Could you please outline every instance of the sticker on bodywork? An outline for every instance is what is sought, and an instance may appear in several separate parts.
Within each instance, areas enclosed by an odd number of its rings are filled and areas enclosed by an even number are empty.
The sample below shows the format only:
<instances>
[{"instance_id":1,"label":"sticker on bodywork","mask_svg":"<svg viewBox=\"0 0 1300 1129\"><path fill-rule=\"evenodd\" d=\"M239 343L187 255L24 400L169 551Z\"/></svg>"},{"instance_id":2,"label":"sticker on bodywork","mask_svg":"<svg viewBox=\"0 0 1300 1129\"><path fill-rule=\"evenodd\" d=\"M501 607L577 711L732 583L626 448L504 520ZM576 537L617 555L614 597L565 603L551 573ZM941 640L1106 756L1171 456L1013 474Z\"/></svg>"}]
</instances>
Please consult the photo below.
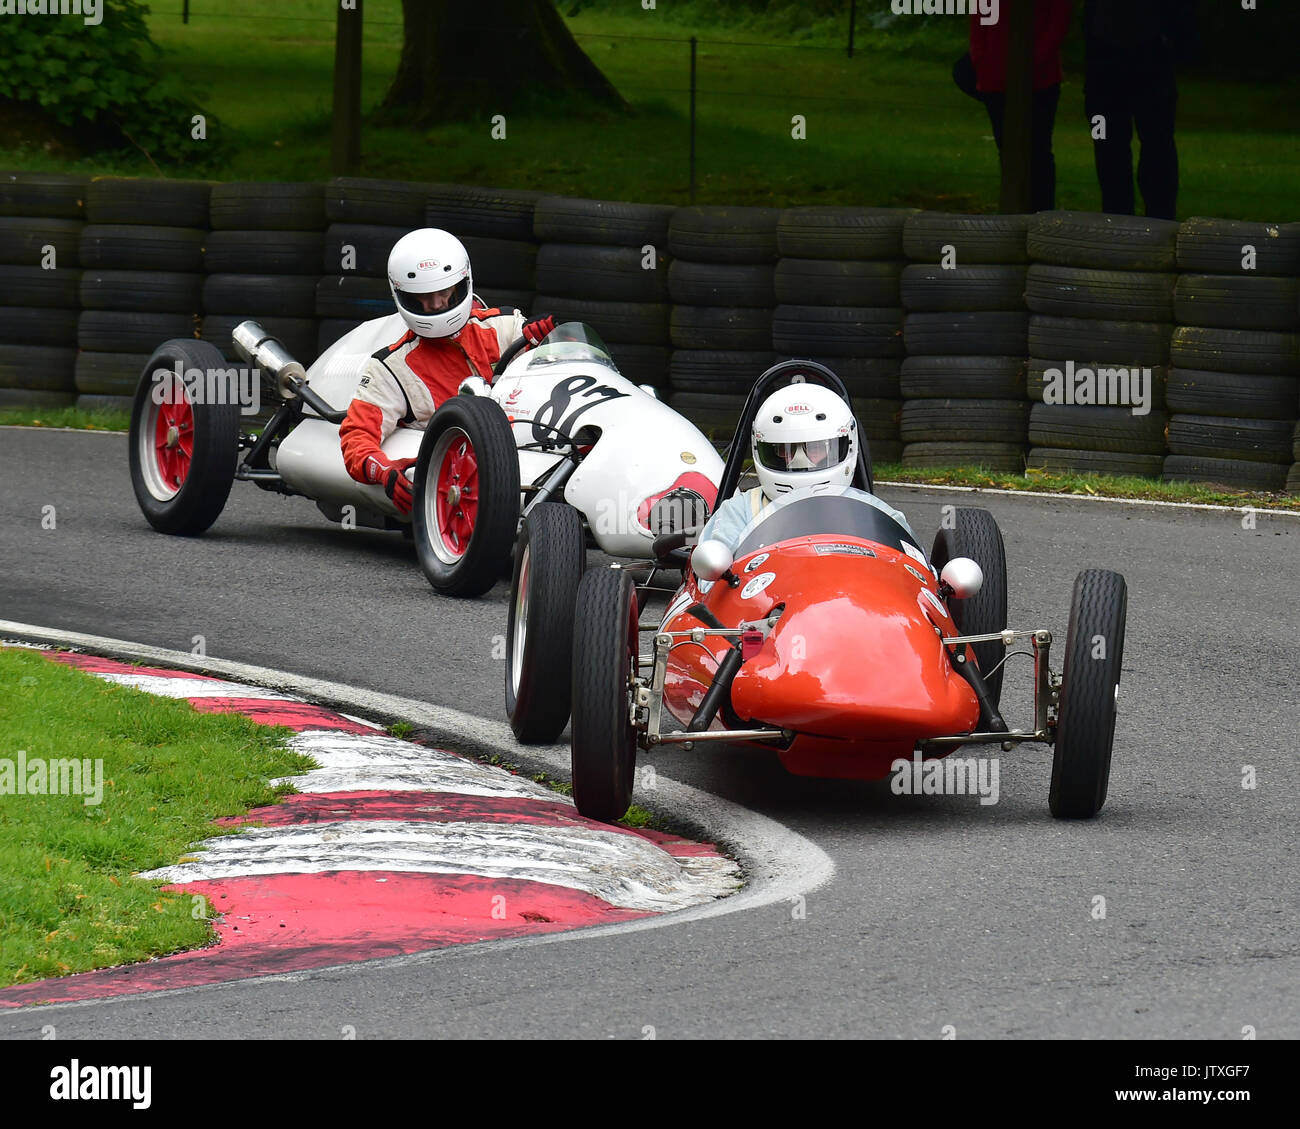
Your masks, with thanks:
<instances>
[{"instance_id":1,"label":"sticker on bodywork","mask_svg":"<svg viewBox=\"0 0 1300 1129\"><path fill-rule=\"evenodd\" d=\"M918 562L928 567L928 562L924 554L920 549L906 541L902 541L902 547L904 552Z\"/></svg>"},{"instance_id":2,"label":"sticker on bodywork","mask_svg":"<svg viewBox=\"0 0 1300 1129\"><path fill-rule=\"evenodd\" d=\"M862 546L844 543L823 543L814 545L814 550L818 555L837 554L865 556L874 558L877 554L872 550Z\"/></svg>"},{"instance_id":3,"label":"sticker on bodywork","mask_svg":"<svg viewBox=\"0 0 1300 1129\"><path fill-rule=\"evenodd\" d=\"M754 571L764 563L769 557L770 553L760 553L748 562L743 570L746 574Z\"/></svg>"},{"instance_id":4,"label":"sticker on bodywork","mask_svg":"<svg viewBox=\"0 0 1300 1129\"><path fill-rule=\"evenodd\" d=\"M749 599L761 592L776 578L776 574L772 572L766 572L754 577L743 588L741 594L742 598Z\"/></svg>"},{"instance_id":5,"label":"sticker on bodywork","mask_svg":"<svg viewBox=\"0 0 1300 1129\"><path fill-rule=\"evenodd\" d=\"M950 618L948 611L944 604L934 592L929 587L921 589L921 596L925 599L946 618Z\"/></svg>"},{"instance_id":6,"label":"sticker on bodywork","mask_svg":"<svg viewBox=\"0 0 1300 1129\"><path fill-rule=\"evenodd\" d=\"M926 576L910 565L904 562L903 567L915 578L923 584L927 582Z\"/></svg>"}]
</instances>

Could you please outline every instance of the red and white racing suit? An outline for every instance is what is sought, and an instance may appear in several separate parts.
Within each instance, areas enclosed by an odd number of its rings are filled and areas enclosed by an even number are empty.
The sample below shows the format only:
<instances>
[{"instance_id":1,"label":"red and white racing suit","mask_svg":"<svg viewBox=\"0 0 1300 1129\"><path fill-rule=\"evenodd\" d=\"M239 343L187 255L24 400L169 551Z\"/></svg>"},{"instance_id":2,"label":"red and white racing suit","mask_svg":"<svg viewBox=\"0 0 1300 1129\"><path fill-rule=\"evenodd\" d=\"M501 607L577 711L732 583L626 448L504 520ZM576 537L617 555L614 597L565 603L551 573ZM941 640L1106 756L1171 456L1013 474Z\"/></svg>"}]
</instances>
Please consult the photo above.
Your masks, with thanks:
<instances>
[{"instance_id":1,"label":"red and white racing suit","mask_svg":"<svg viewBox=\"0 0 1300 1129\"><path fill-rule=\"evenodd\" d=\"M462 380L476 375L491 383L493 367L505 349L520 337L525 315L511 307L487 308L476 303L465 326L450 338L424 338L408 330L399 340L372 355L363 368L359 383L340 429L340 443L347 472L358 481L365 482L364 465L368 456L380 453L380 445L401 425L423 430L434 412L448 398L455 395Z\"/></svg>"}]
</instances>

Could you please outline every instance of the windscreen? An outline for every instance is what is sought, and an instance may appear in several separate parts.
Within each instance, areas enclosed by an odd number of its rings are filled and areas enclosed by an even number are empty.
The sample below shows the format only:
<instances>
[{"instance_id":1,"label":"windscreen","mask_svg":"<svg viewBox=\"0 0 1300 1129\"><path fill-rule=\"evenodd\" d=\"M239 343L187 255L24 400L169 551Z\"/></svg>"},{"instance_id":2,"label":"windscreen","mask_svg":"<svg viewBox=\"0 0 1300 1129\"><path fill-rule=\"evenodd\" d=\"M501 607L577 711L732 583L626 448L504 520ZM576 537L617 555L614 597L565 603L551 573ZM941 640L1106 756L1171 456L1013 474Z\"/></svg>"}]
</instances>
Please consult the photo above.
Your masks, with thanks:
<instances>
[{"instance_id":1,"label":"windscreen","mask_svg":"<svg viewBox=\"0 0 1300 1129\"><path fill-rule=\"evenodd\" d=\"M850 493L815 493L812 488L794 492L776 503L757 518L743 534L733 556L738 559L758 549L793 538L818 534L849 536L871 541L902 551L904 542L920 548L902 525L863 497Z\"/></svg>"},{"instance_id":2,"label":"windscreen","mask_svg":"<svg viewBox=\"0 0 1300 1129\"><path fill-rule=\"evenodd\" d=\"M617 367L608 348L595 331L585 324L577 322L567 322L556 326L529 355L528 369L533 370L555 364L578 361L603 365L617 372Z\"/></svg>"}]
</instances>

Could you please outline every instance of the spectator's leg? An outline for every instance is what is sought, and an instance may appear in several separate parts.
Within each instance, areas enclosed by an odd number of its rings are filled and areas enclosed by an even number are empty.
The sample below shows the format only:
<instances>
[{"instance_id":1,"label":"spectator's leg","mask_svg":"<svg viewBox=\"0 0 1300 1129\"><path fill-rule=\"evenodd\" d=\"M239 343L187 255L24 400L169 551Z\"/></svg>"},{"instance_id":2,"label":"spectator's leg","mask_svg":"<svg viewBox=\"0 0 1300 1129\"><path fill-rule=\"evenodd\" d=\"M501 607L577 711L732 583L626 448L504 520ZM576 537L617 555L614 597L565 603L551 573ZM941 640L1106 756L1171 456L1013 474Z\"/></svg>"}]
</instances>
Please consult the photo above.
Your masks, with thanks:
<instances>
[{"instance_id":1,"label":"spectator's leg","mask_svg":"<svg viewBox=\"0 0 1300 1129\"><path fill-rule=\"evenodd\" d=\"M1005 104L1005 95L1001 92L981 92L978 97L984 103L990 122L997 147L1000 153L1002 147Z\"/></svg>"},{"instance_id":2,"label":"spectator's leg","mask_svg":"<svg viewBox=\"0 0 1300 1129\"><path fill-rule=\"evenodd\" d=\"M1052 210L1055 206L1056 172L1053 149L1053 133L1060 92L1058 84L1034 92L1032 105L1031 148L1031 207L1033 211Z\"/></svg>"},{"instance_id":3,"label":"spectator's leg","mask_svg":"<svg viewBox=\"0 0 1300 1129\"><path fill-rule=\"evenodd\" d=\"M1174 72L1171 68L1157 75L1140 91L1135 103L1135 123L1141 146L1137 171L1137 178L1147 217L1176 220L1176 202L1179 180L1175 133L1176 83Z\"/></svg>"},{"instance_id":4,"label":"spectator's leg","mask_svg":"<svg viewBox=\"0 0 1300 1129\"><path fill-rule=\"evenodd\" d=\"M1132 116L1126 81L1119 68L1094 63L1088 67L1085 83L1085 108L1090 130L1096 131L1095 120L1099 116L1104 119L1105 139L1094 139L1095 164L1101 192L1102 210L1109 213L1131 215L1135 213L1132 154Z\"/></svg>"}]
</instances>

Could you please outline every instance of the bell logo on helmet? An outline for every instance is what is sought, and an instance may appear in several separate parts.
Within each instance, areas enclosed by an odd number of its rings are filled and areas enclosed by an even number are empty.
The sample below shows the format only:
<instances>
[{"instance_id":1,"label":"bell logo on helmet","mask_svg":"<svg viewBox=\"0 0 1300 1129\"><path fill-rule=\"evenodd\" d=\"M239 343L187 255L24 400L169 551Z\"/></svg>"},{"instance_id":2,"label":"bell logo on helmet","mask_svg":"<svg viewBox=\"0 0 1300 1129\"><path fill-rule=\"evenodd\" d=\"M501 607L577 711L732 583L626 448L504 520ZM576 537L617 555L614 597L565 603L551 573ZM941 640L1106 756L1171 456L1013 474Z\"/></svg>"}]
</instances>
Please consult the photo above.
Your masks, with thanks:
<instances>
[{"instance_id":1,"label":"bell logo on helmet","mask_svg":"<svg viewBox=\"0 0 1300 1129\"><path fill-rule=\"evenodd\" d=\"M437 260L424 260L417 264L417 269L423 270L436 268L439 264Z\"/></svg>"},{"instance_id":2,"label":"bell logo on helmet","mask_svg":"<svg viewBox=\"0 0 1300 1129\"><path fill-rule=\"evenodd\" d=\"M810 412L812 408L808 405L802 403L790 404L784 409L786 414L798 414Z\"/></svg>"}]
</instances>

